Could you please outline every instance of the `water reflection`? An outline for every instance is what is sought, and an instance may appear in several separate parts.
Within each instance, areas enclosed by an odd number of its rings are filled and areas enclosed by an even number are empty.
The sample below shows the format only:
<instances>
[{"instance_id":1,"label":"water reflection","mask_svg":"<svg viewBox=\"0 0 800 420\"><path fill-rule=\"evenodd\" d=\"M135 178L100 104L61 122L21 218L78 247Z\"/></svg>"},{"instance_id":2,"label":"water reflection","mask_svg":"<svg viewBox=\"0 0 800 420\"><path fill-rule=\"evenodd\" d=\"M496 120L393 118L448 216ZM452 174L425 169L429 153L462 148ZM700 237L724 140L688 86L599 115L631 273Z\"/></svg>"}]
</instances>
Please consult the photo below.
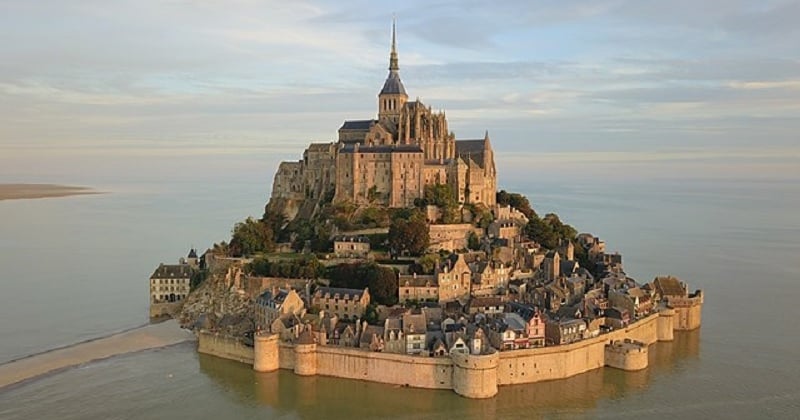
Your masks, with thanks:
<instances>
[{"instance_id":1,"label":"water reflection","mask_svg":"<svg viewBox=\"0 0 800 420\"><path fill-rule=\"evenodd\" d=\"M523 412L527 415L581 415L592 411L600 400L624 398L646 390L650 383L659 376L679 374L695 365L699 359L700 343L700 330L676 334L674 342L658 343L650 347L649 368L638 372L626 372L608 368L596 370L567 379L533 384L501 387L497 397L486 400L467 400L448 390L442 391L415 389L360 381L321 377L300 377L286 370L270 373L255 373L248 365L199 354L200 371L227 393L245 404L258 406L275 415L287 415L305 418L338 417L451 418L455 415L468 418L507 417Z\"/></svg>"}]
</instances>

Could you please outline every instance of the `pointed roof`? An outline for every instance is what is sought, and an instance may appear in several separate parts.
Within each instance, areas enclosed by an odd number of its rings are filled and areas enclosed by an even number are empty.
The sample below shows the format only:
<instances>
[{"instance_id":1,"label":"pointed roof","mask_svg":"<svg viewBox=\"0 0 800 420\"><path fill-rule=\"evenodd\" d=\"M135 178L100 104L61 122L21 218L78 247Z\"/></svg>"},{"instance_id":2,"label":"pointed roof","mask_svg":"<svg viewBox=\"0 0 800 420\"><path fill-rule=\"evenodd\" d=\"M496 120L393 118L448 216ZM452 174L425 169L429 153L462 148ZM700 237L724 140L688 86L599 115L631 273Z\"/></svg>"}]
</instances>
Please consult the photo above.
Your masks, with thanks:
<instances>
[{"instance_id":1,"label":"pointed roof","mask_svg":"<svg viewBox=\"0 0 800 420\"><path fill-rule=\"evenodd\" d=\"M404 87L400 79L399 72L399 67L398 56L396 46L396 22L393 18L392 31L392 40L390 56L389 74L379 95L390 94L398 94L407 95Z\"/></svg>"}]
</instances>

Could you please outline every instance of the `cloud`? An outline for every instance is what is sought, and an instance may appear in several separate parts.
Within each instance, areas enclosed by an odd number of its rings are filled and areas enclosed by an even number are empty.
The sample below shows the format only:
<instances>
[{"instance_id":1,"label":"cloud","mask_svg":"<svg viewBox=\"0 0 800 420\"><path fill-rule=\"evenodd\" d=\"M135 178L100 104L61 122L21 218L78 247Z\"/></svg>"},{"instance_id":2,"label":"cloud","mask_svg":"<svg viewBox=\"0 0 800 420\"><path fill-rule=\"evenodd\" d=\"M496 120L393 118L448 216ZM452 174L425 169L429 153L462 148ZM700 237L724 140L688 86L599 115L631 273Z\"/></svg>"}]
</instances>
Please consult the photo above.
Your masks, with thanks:
<instances>
[{"instance_id":1,"label":"cloud","mask_svg":"<svg viewBox=\"0 0 800 420\"><path fill-rule=\"evenodd\" d=\"M435 109L446 109L451 128L461 137L477 137L490 128L497 150L651 150L660 146L747 147L781 147L796 142L800 62L797 57L799 9L796 2L692 1L663 2L635 0L502 2L462 1L410 2L388 6L363 0L346 4L330 1L272 2L254 1L118 1L113 6L88 0L40 2L16 0L0 4L0 144L33 147L118 144L151 148L183 142L210 150L219 144L245 148L258 143L300 149L310 139L333 140L342 120L375 117L376 95L386 75L391 12L398 15L401 75L412 98L418 96Z\"/></svg>"}]
</instances>

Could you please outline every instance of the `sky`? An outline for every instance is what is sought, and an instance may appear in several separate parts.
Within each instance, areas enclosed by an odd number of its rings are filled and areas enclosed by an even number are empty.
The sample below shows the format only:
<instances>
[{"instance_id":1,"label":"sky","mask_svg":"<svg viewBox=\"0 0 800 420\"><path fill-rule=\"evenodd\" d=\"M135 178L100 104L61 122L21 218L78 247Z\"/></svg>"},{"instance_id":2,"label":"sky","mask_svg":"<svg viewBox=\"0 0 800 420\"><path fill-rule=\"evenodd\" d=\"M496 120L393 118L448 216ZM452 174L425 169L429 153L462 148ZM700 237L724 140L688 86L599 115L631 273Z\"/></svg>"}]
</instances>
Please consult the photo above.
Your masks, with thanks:
<instances>
[{"instance_id":1,"label":"sky","mask_svg":"<svg viewBox=\"0 0 800 420\"><path fill-rule=\"evenodd\" d=\"M8 167L0 176L37 161L83 165L98 156L171 157L179 154L214 155L268 150L279 157L298 158L309 141L333 141L343 120L375 117L378 93L387 74L392 16L397 18L400 73L410 97L447 112L450 127L459 138L481 138L487 129L502 166L522 169L532 162L552 166L603 164L607 175L623 164L679 171L682 163L714 173L714 162L727 162L721 177L735 170L753 174L800 175L800 1L677 0L507 1L425 1L381 2L214 0L0 0L0 163Z\"/></svg>"}]
</instances>

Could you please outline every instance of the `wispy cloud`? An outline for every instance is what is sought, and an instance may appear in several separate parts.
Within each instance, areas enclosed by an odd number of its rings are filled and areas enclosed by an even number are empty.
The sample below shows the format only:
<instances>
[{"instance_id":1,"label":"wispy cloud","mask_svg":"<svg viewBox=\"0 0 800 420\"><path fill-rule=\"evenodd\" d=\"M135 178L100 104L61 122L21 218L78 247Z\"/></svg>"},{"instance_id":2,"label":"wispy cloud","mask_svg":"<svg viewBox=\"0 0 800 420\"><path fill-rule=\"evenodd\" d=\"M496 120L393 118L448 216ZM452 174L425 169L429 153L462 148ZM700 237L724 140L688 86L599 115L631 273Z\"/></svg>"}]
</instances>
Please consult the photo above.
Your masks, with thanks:
<instances>
[{"instance_id":1,"label":"wispy cloud","mask_svg":"<svg viewBox=\"0 0 800 420\"><path fill-rule=\"evenodd\" d=\"M654 2L635 0L502 2L462 1L412 2L387 6L364 0L344 4L327 0L290 2L243 0L229 2L120 0L115 3L6 0L0 8L0 146L54 146L122 144L151 148L191 140L198 144L240 144L290 145L299 151L308 140L333 140L343 119L374 117L376 96L386 74L391 12L398 15L401 74L410 94L437 109L445 109L458 137L473 137L490 129L497 150L592 151L624 150L641 152L660 147L726 147L779 148L795 143L800 127L800 60L796 49L800 42L800 7L796 1L747 2L742 0Z\"/></svg>"}]
</instances>

